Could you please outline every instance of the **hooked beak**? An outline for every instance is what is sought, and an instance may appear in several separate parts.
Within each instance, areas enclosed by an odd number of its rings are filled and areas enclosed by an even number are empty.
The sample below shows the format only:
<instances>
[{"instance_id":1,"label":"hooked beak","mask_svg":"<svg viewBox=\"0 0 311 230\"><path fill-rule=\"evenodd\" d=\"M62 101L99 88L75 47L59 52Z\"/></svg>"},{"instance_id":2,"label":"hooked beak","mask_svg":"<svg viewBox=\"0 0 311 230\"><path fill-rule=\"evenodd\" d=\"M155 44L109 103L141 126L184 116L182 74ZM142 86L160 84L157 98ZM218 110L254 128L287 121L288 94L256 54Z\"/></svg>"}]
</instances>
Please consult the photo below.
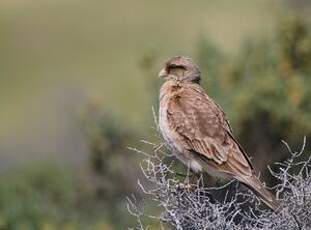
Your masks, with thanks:
<instances>
[{"instance_id":1,"label":"hooked beak","mask_svg":"<svg viewBox=\"0 0 311 230\"><path fill-rule=\"evenodd\" d=\"M164 67L159 73L158 75L161 79L162 78L167 76L167 72Z\"/></svg>"}]
</instances>

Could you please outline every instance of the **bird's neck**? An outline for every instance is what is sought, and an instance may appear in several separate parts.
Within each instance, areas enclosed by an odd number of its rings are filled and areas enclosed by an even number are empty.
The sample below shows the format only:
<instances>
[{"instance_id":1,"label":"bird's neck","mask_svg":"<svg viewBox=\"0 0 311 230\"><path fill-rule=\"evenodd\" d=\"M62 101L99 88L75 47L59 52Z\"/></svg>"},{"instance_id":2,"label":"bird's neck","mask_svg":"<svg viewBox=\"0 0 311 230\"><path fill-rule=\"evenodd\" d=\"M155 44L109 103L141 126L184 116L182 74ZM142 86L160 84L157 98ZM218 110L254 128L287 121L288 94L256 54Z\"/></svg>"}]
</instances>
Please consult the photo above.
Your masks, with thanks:
<instances>
[{"instance_id":1,"label":"bird's neck","mask_svg":"<svg viewBox=\"0 0 311 230\"><path fill-rule=\"evenodd\" d=\"M187 85L200 85L200 82L198 81L182 80L171 79L166 81L165 81L162 86L163 88L163 86L167 87Z\"/></svg>"},{"instance_id":2,"label":"bird's neck","mask_svg":"<svg viewBox=\"0 0 311 230\"><path fill-rule=\"evenodd\" d=\"M185 81L168 80L162 84L160 91L160 100L161 100L166 96L172 96L179 92L181 90L185 87L192 87L196 88L201 86L198 83Z\"/></svg>"}]
</instances>

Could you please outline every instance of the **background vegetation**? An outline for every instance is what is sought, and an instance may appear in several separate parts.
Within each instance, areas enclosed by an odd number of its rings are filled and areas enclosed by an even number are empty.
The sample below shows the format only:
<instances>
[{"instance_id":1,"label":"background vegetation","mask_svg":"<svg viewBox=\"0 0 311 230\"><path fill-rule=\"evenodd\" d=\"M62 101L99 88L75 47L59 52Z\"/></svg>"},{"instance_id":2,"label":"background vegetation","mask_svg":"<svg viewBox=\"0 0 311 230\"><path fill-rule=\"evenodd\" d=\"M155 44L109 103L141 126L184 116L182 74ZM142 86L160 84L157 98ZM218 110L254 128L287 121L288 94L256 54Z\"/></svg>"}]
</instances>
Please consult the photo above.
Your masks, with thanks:
<instances>
[{"instance_id":1,"label":"background vegetation","mask_svg":"<svg viewBox=\"0 0 311 230\"><path fill-rule=\"evenodd\" d=\"M0 202L0 229L123 229L137 221L126 212L126 196L134 193L139 200L142 195L137 185L137 177L141 178L138 164L140 156L128 150L127 146L145 148L140 138L158 142L152 117L151 106L157 104L157 94L160 81L156 76L164 61L174 55L192 56L202 69L204 86L224 109L233 126L234 132L247 151L252 155L254 164L266 177L268 184L276 183L268 175L265 165L287 157L279 140L284 139L294 148L301 145L302 136L309 136L311 131L311 78L311 67L310 4L306 1L239 0L235 1L159 1L149 2L140 0L122 1L108 1L58 0L36 1L7 0L0 3Z\"/></svg>"}]
</instances>

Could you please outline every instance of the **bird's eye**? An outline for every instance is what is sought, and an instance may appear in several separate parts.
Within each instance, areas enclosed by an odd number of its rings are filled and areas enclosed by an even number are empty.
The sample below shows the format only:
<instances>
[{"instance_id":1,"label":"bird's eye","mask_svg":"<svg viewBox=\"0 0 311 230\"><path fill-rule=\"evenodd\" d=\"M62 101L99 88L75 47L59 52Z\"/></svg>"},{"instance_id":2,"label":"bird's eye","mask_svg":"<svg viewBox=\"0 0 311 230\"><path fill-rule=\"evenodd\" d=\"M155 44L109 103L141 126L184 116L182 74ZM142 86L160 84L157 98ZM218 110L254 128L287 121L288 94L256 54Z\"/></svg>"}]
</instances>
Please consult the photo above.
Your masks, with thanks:
<instances>
[{"instance_id":1,"label":"bird's eye","mask_svg":"<svg viewBox=\"0 0 311 230\"><path fill-rule=\"evenodd\" d=\"M169 69L178 69L176 68L186 70L186 68L182 65L170 64L169 67Z\"/></svg>"}]
</instances>

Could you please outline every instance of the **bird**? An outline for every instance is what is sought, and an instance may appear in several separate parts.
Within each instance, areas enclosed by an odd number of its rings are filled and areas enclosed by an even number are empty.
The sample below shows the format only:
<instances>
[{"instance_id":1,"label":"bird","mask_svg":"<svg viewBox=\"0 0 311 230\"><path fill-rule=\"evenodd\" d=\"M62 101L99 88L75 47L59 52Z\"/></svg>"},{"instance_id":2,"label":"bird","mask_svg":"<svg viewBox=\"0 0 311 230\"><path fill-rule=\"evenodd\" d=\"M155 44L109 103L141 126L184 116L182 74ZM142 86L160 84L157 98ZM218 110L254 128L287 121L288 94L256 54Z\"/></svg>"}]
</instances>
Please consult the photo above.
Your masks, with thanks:
<instances>
[{"instance_id":1,"label":"bird","mask_svg":"<svg viewBox=\"0 0 311 230\"><path fill-rule=\"evenodd\" d=\"M166 61L164 67L158 74L164 81L160 89L159 102L159 125L160 131L166 144L173 154L184 164L195 173L206 173L212 176L229 179L235 179L248 187L255 192L268 207L275 211L279 209L279 203L276 198L265 186L256 175L254 168L248 156L233 135L233 133L225 114L221 108L206 92L200 84L201 74L199 67L195 64L191 58L180 56L175 56Z\"/></svg>"}]
</instances>

